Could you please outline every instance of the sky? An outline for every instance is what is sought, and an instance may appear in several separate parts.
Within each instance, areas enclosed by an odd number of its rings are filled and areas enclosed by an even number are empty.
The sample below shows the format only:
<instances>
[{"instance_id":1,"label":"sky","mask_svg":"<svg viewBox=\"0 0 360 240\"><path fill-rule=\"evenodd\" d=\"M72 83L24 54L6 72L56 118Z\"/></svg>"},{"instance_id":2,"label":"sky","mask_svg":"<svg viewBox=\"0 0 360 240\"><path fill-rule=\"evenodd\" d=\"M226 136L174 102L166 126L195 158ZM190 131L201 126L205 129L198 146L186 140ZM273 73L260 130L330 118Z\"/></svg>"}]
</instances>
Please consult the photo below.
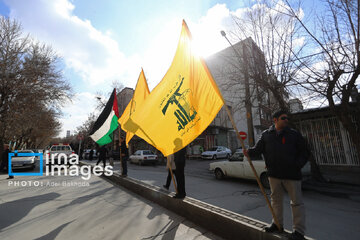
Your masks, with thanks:
<instances>
[{"instance_id":1,"label":"sky","mask_svg":"<svg viewBox=\"0 0 360 240\"><path fill-rule=\"evenodd\" d=\"M182 19L186 21L192 34L199 53L205 57L223 49L229 46L225 39L221 36L220 31L230 29L232 24L231 15L241 15L247 5L255 4L253 0L238 1L194 0L135 0L15 0L0 0L0 14L17 20L21 23L25 33L29 33L33 38L49 45L61 56L64 77L72 85L75 95L74 99L66 104L62 110L63 114L61 118L62 126L60 137L65 137L67 129L73 132L87 119L89 114L95 111L97 92L112 93L111 85L114 80L121 82L126 87L135 88L138 77L143 67L151 91L162 78L170 65L176 49L181 29Z\"/></svg>"}]
</instances>

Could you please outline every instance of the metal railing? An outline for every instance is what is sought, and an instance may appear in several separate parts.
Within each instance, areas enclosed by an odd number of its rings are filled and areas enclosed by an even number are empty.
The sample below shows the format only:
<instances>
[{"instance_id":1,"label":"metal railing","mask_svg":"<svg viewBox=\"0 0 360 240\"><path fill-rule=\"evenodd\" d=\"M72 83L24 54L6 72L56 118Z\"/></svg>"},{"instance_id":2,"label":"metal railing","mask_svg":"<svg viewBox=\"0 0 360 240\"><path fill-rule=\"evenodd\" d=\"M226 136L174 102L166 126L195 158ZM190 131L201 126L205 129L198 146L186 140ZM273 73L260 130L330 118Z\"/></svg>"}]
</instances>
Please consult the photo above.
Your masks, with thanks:
<instances>
[{"instance_id":1,"label":"metal railing","mask_svg":"<svg viewBox=\"0 0 360 240\"><path fill-rule=\"evenodd\" d=\"M325 118L306 120L296 123L298 128L307 140L313 155L318 165L356 166L360 166L360 161L357 155L355 147L352 142L348 133L337 119L336 117L328 117L330 118Z\"/></svg>"}]
</instances>

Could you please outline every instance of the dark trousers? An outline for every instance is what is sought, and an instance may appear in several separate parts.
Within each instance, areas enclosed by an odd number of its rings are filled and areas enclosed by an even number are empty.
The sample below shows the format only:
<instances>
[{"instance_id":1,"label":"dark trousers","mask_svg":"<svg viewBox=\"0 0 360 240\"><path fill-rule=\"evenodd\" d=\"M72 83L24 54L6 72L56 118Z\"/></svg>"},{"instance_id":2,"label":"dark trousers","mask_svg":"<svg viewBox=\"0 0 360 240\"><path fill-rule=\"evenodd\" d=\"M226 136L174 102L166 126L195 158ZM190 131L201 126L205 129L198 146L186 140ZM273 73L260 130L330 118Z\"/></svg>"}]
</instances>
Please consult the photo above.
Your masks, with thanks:
<instances>
[{"instance_id":1,"label":"dark trousers","mask_svg":"<svg viewBox=\"0 0 360 240\"><path fill-rule=\"evenodd\" d=\"M127 175L127 158L126 157L122 157L122 175Z\"/></svg>"},{"instance_id":2,"label":"dark trousers","mask_svg":"<svg viewBox=\"0 0 360 240\"><path fill-rule=\"evenodd\" d=\"M96 164L97 165L102 161L105 169L106 166L106 158L100 158L99 156L99 159Z\"/></svg>"},{"instance_id":3,"label":"dark trousers","mask_svg":"<svg viewBox=\"0 0 360 240\"><path fill-rule=\"evenodd\" d=\"M177 185L178 194L181 196L186 196L185 187L185 181L184 170L185 164L177 164L176 167L176 171L175 173Z\"/></svg>"},{"instance_id":4,"label":"dark trousers","mask_svg":"<svg viewBox=\"0 0 360 240\"><path fill-rule=\"evenodd\" d=\"M168 188L169 188L170 184L172 179L170 169L168 170L168 174L165 186ZM172 170L173 174L177 174L175 173L176 171L174 169Z\"/></svg>"}]
</instances>

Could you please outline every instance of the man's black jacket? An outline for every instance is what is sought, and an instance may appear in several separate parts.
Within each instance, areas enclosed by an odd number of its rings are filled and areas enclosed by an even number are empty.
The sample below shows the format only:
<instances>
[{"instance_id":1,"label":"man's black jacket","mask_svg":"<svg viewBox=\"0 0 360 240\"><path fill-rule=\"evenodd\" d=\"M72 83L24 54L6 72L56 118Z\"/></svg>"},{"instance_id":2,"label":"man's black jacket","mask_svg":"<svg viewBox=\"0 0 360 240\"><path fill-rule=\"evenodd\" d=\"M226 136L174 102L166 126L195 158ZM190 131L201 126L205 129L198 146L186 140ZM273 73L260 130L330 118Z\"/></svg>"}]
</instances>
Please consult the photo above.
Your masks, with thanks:
<instances>
[{"instance_id":1,"label":"man's black jacket","mask_svg":"<svg viewBox=\"0 0 360 240\"><path fill-rule=\"evenodd\" d=\"M301 180L302 177L301 172L301 168L306 164L308 157L308 153L304 139L298 131L287 127L281 131L277 132L274 125L263 132L260 138L254 147L249 149L249 155L251 156L263 154L268 172L268 176L283 179Z\"/></svg>"}]
</instances>

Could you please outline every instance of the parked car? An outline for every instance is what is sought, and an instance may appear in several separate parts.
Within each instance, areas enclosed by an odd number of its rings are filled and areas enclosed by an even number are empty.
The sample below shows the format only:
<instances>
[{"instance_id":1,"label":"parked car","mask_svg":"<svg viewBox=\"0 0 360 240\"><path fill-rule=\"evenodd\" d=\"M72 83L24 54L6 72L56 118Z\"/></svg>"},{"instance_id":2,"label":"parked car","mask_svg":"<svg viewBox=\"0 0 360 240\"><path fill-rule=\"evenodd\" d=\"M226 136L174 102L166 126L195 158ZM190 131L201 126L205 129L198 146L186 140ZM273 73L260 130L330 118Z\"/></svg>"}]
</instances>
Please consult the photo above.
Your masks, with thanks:
<instances>
[{"instance_id":1,"label":"parked car","mask_svg":"<svg viewBox=\"0 0 360 240\"><path fill-rule=\"evenodd\" d=\"M12 170L17 169L34 169L35 167L35 156L18 156L17 154L11 158L11 166ZM20 150L16 153L35 153L31 150Z\"/></svg>"},{"instance_id":2,"label":"parked car","mask_svg":"<svg viewBox=\"0 0 360 240\"><path fill-rule=\"evenodd\" d=\"M158 157L152 151L148 150L137 150L134 154L129 157L130 161L130 163L136 163L140 165L147 164L156 164L158 161Z\"/></svg>"},{"instance_id":3,"label":"parked car","mask_svg":"<svg viewBox=\"0 0 360 240\"><path fill-rule=\"evenodd\" d=\"M90 153L91 149L85 149L83 152L83 159L88 160L90 159ZM96 159L98 158L96 149L93 149L93 152L92 159Z\"/></svg>"},{"instance_id":4,"label":"parked car","mask_svg":"<svg viewBox=\"0 0 360 240\"><path fill-rule=\"evenodd\" d=\"M202 159L215 159L213 160L220 158L230 158L231 154L232 154L231 150L225 147L221 146L215 146L210 149L202 153L201 156Z\"/></svg>"},{"instance_id":5,"label":"parked car","mask_svg":"<svg viewBox=\"0 0 360 240\"><path fill-rule=\"evenodd\" d=\"M243 153L239 152L235 152L230 158L229 160L210 163L209 170L214 172L216 179L222 179L225 177L231 177L256 180L247 158ZM251 158L254 167L256 172L259 177L262 184L265 188L269 188L269 183L266 169L265 162L261 156ZM304 179L311 174L309 161L302 169L302 173L304 177Z\"/></svg>"},{"instance_id":6,"label":"parked car","mask_svg":"<svg viewBox=\"0 0 360 240\"><path fill-rule=\"evenodd\" d=\"M114 160L120 160L120 150L113 150L109 152L109 157L113 159Z\"/></svg>"}]
</instances>

